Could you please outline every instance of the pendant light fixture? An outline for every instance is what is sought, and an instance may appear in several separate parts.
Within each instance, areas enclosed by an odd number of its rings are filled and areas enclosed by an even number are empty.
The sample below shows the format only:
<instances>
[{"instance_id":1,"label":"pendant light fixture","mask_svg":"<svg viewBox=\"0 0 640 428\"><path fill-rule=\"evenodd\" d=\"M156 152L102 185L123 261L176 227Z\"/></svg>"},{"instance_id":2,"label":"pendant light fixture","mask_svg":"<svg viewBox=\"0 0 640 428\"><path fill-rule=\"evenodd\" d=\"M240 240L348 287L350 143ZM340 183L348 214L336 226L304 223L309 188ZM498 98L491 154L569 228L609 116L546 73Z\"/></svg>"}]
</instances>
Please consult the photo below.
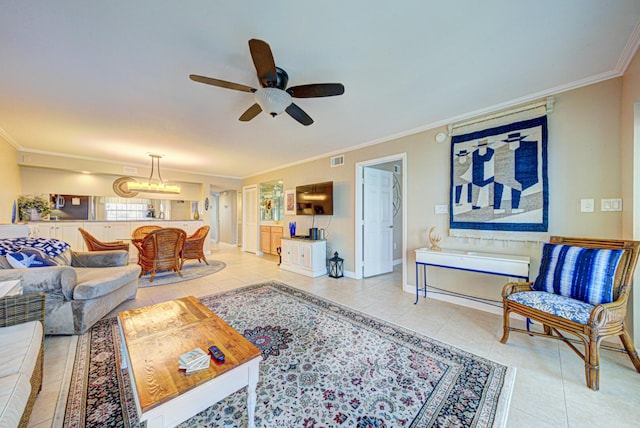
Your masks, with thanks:
<instances>
[{"instance_id":1,"label":"pendant light fixture","mask_svg":"<svg viewBox=\"0 0 640 428\"><path fill-rule=\"evenodd\" d=\"M131 181L127 183L127 186L130 191L167 194L179 194L181 190L180 186L165 183L161 176L159 163L162 156L157 154L149 154L152 160L151 172L148 181L144 182ZM157 178L154 178L154 172L157 165Z\"/></svg>"}]
</instances>

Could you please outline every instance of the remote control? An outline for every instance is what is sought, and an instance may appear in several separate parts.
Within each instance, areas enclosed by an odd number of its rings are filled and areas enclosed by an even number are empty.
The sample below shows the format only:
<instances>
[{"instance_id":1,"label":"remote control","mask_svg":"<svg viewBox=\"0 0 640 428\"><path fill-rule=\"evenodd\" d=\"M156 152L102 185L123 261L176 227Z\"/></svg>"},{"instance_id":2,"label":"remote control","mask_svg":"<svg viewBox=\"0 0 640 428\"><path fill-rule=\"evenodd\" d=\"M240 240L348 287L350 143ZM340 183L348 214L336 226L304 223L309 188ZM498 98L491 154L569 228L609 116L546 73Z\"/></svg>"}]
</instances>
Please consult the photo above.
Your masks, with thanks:
<instances>
[{"instance_id":1,"label":"remote control","mask_svg":"<svg viewBox=\"0 0 640 428\"><path fill-rule=\"evenodd\" d=\"M208 349L210 354L213 359L219 362L223 362L225 360L225 356L223 352L216 346L212 346Z\"/></svg>"}]
</instances>

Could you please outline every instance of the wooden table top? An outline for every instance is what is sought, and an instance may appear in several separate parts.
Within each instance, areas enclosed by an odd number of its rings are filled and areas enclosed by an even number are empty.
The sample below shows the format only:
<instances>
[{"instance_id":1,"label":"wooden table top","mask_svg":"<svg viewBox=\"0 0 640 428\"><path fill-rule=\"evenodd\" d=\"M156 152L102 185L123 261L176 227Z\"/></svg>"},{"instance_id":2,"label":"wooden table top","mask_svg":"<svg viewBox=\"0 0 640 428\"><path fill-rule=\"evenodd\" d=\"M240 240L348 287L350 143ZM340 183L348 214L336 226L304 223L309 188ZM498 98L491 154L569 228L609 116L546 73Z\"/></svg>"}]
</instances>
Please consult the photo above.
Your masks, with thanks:
<instances>
[{"instance_id":1,"label":"wooden table top","mask_svg":"<svg viewBox=\"0 0 640 428\"><path fill-rule=\"evenodd\" d=\"M171 399L248 361L260 356L260 351L252 344L194 297L191 296L179 299L121 312L118 317L127 348L141 407L143 413ZM198 347L207 352L211 345L217 345L225 355L225 360L222 364L211 360L208 369L189 374L178 371L178 359L180 355Z\"/></svg>"}]
</instances>

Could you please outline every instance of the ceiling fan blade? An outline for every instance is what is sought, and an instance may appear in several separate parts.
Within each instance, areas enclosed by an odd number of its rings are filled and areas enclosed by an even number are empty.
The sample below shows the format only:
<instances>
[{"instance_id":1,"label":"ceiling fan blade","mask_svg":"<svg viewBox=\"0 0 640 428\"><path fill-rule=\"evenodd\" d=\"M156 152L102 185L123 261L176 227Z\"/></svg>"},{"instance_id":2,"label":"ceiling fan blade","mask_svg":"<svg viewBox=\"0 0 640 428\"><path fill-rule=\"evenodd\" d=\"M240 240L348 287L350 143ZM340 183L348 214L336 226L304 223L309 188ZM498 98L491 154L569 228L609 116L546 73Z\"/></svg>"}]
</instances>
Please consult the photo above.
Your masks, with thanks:
<instances>
[{"instance_id":1,"label":"ceiling fan blade","mask_svg":"<svg viewBox=\"0 0 640 428\"><path fill-rule=\"evenodd\" d=\"M289 115L300 123L306 126L310 125L314 122L312 118L306 114L303 110L294 103L292 103L285 110Z\"/></svg>"},{"instance_id":2,"label":"ceiling fan blade","mask_svg":"<svg viewBox=\"0 0 640 428\"><path fill-rule=\"evenodd\" d=\"M260 82L263 87L274 87L277 82L277 75L275 63L270 47L266 42L258 39L251 39L249 42L250 51L257 73Z\"/></svg>"},{"instance_id":3,"label":"ceiling fan blade","mask_svg":"<svg viewBox=\"0 0 640 428\"><path fill-rule=\"evenodd\" d=\"M262 108L256 103L250 107L240 116L239 120L242 121L249 121L259 114L262 110Z\"/></svg>"},{"instance_id":4,"label":"ceiling fan blade","mask_svg":"<svg viewBox=\"0 0 640 428\"><path fill-rule=\"evenodd\" d=\"M190 79L197 82L211 85L225 88L235 90L253 93L256 92L256 89L243 85L213 78L207 77L191 74Z\"/></svg>"},{"instance_id":5,"label":"ceiling fan blade","mask_svg":"<svg viewBox=\"0 0 640 428\"><path fill-rule=\"evenodd\" d=\"M301 98L324 97L342 95L344 92L344 86L339 83L323 83L321 84L310 84L291 87L286 90L292 97Z\"/></svg>"}]
</instances>

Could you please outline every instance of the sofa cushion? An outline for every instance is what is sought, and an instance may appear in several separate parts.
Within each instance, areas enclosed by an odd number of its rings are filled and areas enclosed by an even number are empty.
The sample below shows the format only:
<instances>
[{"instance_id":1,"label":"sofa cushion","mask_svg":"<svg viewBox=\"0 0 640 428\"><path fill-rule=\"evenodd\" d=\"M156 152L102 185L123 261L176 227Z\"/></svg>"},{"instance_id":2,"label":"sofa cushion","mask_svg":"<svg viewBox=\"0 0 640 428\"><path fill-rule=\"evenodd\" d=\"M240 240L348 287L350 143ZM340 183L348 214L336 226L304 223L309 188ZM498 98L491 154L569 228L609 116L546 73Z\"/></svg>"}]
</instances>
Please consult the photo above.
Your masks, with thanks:
<instances>
[{"instance_id":1,"label":"sofa cushion","mask_svg":"<svg viewBox=\"0 0 640 428\"><path fill-rule=\"evenodd\" d=\"M0 427L17 427L24 412L31 392L30 378L21 373L5 376L0 378Z\"/></svg>"},{"instance_id":2,"label":"sofa cushion","mask_svg":"<svg viewBox=\"0 0 640 428\"><path fill-rule=\"evenodd\" d=\"M70 248L52 258L56 265L67 266L71 265L71 250ZM0 269L12 269L15 267L10 264L5 255L0 255Z\"/></svg>"},{"instance_id":3,"label":"sofa cushion","mask_svg":"<svg viewBox=\"0 0 640 428\"><path fill-rule=\"evenodd\" d=\"M507 299L552 315L571 320L582 324L586 324L589 318L591 312L595 306L585 302L567 297L543 291L528 291L524 292L518 292L507 296Z\"/></svg>"},{"instance_id":4,"label":"sofa cushion","mask_svg":"<svg viewBox=\"0 0 640 428\"><path fill-rule=\"evenodd\" d=\"M33 248L37 248L52 257L58 256L70 248L70 245L66 242L50 238L33 238L25 237L23 238L10 238L0 239L0 254L4 255L8 253L16 252L24 247Z\"/></svg>"},{"instance_id":5,"label":"sofa cushion","mask_svg":"<svg viewBox=\"0 0 640 428\"><path fill-rule=\"evenodd\" d=\"M5 257L9 263L14 268L30 268L50 266L54 266L58 264L54 259L36 248L31 248L23 247L20 251L13 253L7 253Z\"/></svg>"},{"instance_id":6,"label":"sofa cushion","mask_svg":"<svg viewBox=\"0 0 640 428\"><path fill-rule=\"evenodd\" d=\"M18 373L24 373L29 379L32 374L39 355L40 349L42 343L43 333L42 323L38 321L32 321L7 327L0 327L0 377Z\"/></svg>"},{"instance_id":7,"label":"sofa cushion","mask_svg":"<svg viewBox=\"0 0 640 428\"><path fill-rule=\"evenodd\" d=\"M538 276L532 288L538 291L543 291L577 299L594 305L613 302L613 288L616 270L624 250L591 249L575 246L545 243L543 248L541 262Z\"/></svg>"},{"instance_id":8,"label":"sofa cushion","mask_svg":"<svg viewBox=\"0 0 640 428\"><path fill-rule=\"evenodd\" d=\"M127 265L123 266L98 268L75 268L77 275L77 284L74 289L73 296L73 300L87 300L106 295L132 281L137 279L139 275L140 269L138 265Z\"/></svg>"}]
</instances>

